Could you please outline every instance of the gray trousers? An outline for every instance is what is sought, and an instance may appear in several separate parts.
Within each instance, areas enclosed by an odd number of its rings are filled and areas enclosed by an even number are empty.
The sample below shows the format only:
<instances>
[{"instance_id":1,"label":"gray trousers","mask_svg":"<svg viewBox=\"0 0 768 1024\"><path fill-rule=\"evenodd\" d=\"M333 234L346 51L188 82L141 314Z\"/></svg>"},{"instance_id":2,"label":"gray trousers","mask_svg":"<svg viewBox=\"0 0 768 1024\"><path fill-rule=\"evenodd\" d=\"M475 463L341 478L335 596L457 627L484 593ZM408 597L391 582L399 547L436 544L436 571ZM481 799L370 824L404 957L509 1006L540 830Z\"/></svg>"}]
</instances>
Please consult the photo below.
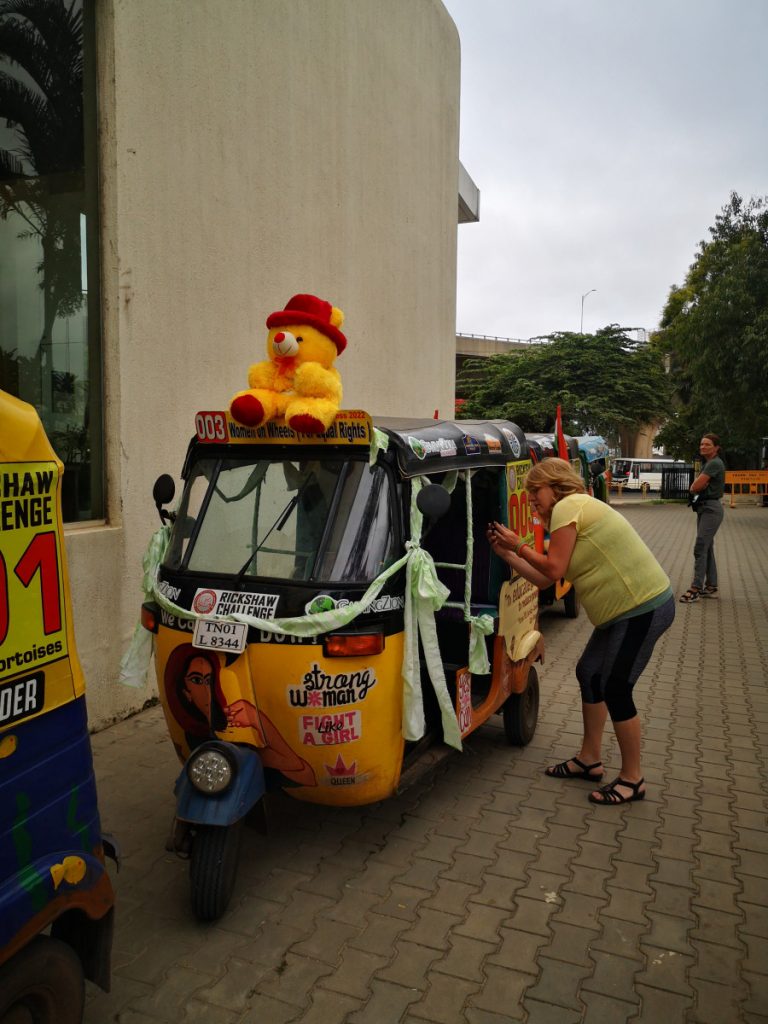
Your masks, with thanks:
<instances>
[{"instance_id":1,"label":"gray trousers","mask_svg":"<svg viewBox=\"0 0 768 1024\"><path fill-rule=\"evenodd\" d=\"M697 535L694 547L694 573L692 586L700 589L704 586L705 582L714 587L718 586L717 569L714 551L714 537L723 520L724 514L723 504L720 500L708 500L703 505L700 511L697 510Z\"/></svg>"}]
</instances>

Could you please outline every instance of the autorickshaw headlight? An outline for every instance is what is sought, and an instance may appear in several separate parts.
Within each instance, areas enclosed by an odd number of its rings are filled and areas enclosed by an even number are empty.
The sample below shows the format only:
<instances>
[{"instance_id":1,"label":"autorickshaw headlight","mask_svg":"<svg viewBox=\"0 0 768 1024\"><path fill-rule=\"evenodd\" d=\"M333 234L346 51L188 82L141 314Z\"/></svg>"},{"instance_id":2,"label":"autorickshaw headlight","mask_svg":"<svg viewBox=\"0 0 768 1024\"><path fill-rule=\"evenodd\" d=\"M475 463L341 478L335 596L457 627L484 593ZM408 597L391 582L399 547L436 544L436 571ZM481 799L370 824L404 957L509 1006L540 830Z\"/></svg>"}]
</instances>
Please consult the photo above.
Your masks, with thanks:
<instances>
[{"instance_id":1,"label":"autorickshaw headlight","mask_svg":"<svg viewBox=\"0 0 768 1024\"><path fill-rule=\"evenodd\" d=\"M201 793L209 795L222 793L229 787L234 776L234 766L232 760L219 748L206 746L193 754L188 761L186 771L191 784Z\"/></svg>"}]
</instances>

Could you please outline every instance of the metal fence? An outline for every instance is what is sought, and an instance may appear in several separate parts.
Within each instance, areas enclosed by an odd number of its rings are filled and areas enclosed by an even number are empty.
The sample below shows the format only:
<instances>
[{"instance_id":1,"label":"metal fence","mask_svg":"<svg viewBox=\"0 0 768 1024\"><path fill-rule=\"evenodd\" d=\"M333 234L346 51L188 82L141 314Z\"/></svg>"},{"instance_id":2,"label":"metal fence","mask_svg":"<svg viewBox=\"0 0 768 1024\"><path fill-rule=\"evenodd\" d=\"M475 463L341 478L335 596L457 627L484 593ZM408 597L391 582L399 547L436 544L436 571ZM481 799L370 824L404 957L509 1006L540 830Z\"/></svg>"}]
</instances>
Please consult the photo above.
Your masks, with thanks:
<instances>
[{"instance_id":1,"label":"metal fence","mask_svg":"<svg viewBox=\"0 0 768 1024\"><path fill-rule=\"evenodd\" d=\"M679 468L671 467L662 467L661 474L661 483L660 494L661 498L674 499L687 499L689 495L689 489L694 477L694 468Z\"/></svg>"}]
</instances>

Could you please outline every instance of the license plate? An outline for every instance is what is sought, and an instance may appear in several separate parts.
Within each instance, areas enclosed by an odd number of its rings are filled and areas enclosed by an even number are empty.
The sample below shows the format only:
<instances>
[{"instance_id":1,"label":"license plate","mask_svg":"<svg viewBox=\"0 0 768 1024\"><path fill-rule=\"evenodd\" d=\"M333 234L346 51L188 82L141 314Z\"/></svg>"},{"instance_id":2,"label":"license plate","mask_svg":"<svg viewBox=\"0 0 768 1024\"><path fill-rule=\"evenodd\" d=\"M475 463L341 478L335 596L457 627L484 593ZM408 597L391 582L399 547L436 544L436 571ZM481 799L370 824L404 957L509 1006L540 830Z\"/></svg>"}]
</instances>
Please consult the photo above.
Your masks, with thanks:
<instances>
[{"instance_id":1,"label":"license plate","mask_svg":"<svg viewBox=\"0 0 768 1024\"><path fill-rule=\"evenodd\" d=\"M245 649L247 641L247 625L243 623L223 622L205 619L197 619L195 626L192 643L194 647L220 650L231 653L239 653Z\"/></svg>"}]
</instances>

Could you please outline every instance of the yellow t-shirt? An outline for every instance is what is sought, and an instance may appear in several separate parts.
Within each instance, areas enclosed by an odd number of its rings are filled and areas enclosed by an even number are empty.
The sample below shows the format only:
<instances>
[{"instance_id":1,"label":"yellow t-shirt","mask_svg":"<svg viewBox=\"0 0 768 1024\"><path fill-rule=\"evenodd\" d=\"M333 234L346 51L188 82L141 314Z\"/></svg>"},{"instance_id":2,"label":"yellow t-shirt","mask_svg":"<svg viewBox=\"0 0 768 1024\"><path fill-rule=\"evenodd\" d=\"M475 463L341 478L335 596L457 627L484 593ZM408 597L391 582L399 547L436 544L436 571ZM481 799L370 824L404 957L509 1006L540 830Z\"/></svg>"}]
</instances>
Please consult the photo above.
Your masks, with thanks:
<instances>
[{"instance_id":1,"label":"yellow t-shirt","mask_svg":"<svg viewBox=\"0 0 768 1024\"><path fill-rule=\"evenodd\" d=\"M561 499L552 510L549 532L573 523L577 530L577 539L565 576L573 584L591 622L596 626L602 625L633 610L665 592L670 586L670 581L649 549L623 516L603 502L584 494L573 494Z\"/></svg>"}]
</instances>

